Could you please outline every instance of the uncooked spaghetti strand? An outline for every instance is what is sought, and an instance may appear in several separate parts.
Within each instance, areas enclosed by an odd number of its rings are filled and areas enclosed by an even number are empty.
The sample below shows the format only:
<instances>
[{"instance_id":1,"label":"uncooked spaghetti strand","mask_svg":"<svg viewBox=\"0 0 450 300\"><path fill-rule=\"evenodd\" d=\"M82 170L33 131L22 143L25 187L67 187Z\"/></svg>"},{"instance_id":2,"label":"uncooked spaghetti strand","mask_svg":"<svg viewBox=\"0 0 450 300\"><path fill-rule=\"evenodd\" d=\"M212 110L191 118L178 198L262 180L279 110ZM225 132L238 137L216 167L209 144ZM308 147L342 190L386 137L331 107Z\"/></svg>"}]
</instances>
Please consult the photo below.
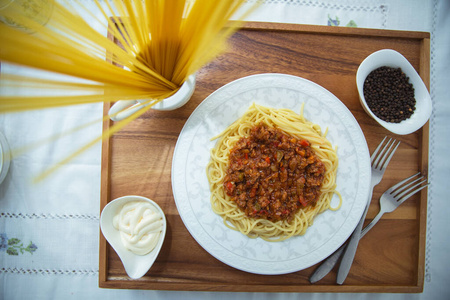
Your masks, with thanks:
<instances>
[{"instance_id":1,"label":"uncooked spaghetti strand","mask_svg":"<svg viewBox=\"0 0 450 300\"><path fill-rule=\"evenodd\" d=\"M179 45L182 15L184 10L184 5L180 5L173 1L165 1L164 3L163 14L162 19L163 17L162 26L166 29L164 33L168 36L160 43L165 46L165 51L162 52L163 56L161 60L162 64L162 72L165 77L171 79L171 81L178 82L174 80L174 69L178 63L177 59L178 53L180 50Z\"/></svg>"},{"instance_id":2,"label":"uncooked spaghetti strand","mask_svg":"<svg viewBox=\"0 0 450 300\"><path fill-rule=\"evenodd\" d=\"M57 164L51 167L40 174L33 180L36 183L40 182L50 175L56 171L62 166L68 163L78 156L86 151L92 147L99 142L103 140L108 138L123 128L128 124L146 112L146 111L152 107L146 107L143 109L139 110L133 114L129 117L123 120L116 123L107 130L103 131L102 135L94 139L89 142L84 146L70 154L63 159Z\"/></svg>"},{"instance_id":3,"label":"uncooked spaghetti strand","mask_svg":"<svg viewBox=\"0 0 450 300\"><path fill-rule=\"evenodd\" d=\"M46 67L48 61L51 66L52 58L50 55L58 55L70 60L75 60L79 62L73 64L75 67L81 64L86 68L91 68L90 72L85 71L85 74L91 74L91 76L84 76L90 79L106 81L104 79L94 78L92 76L93 71L113 78L118 76L110 76L114 71L106 61L99 60L100 65L103 68L107 67L109 71L103 70L97 66L92 65L97 61L86 55L85 51L81 52L68 42L62 44L62 40L68 40L62 36L50 31L44 27L41 32L41 35L46 35L47 39L43 40L36 39L36 37L27 35L3 25L2 32L14 38L9 40L2 38L6 47L20 46L12 49L9 56L2 55L2 59L17 63L28 65L39 68L50 69L49 67ZM60 63L61 59L57 58L60 67L56 72L68 74L80 77L84 74L74 74L69 65ZM99 41L105 40L105 43L109 43L110 48L115 46L116 56L120 54L121 49L115 44L103 37L96 36ZM83 34L88 36L90 31L85 26L79 29ZM166 85L169 81L165 79L160 75L153 72L157 79L164 81ZM138 82L142 80L140 77L123 81L121 82ZM20 60L21 52L26 53L27 60ZM38 59L37 57L43 55L44 52L48 59ZM80 21L79 25L83 26L84 23ZM57 19L60 14L56 14L55 19ZM50 45L49 41L55 42ZM128 59L121 59L122 62ZM64 8L61 8L62 12L64 12ZM59 28L64 30L64 26ZM146 72L151 74L151 70ZM172 89L177 87L172 85ZM20 47L20 51L16 50ZM143 70L146 67L142 66Z\"/></svg>"},{"instance_id":4,"label":"uncooked spaghetti strand","mask_svg":"<svg viewBox=\"0 0 450 300\"><path fill-rule=\"evenodd\" d=\"M146 28L141 28L139 22L139 18L143 18L143 11L139 10L140 6L135 4L138 3L133 1L128 1L114 0L115 6L117 7L121 7L121 4L124 5L124 9L128 14L128 21L124 22L126 31L133 43L132 45L137 48L138 53L144 47L145 43L144 33L141 31Z\"/></svg>"},{"instance_id":5,"label":"uncooked spaghetti strand","mask_svg":"<svg viewBox=\"0 0 450 300\"><path fill-rule=\"evenodd\" d=\"M21 40L11 44L7 43L4 47L6 51L0 54L1 59L14 63L19 63L55 72L77 77L104 83L122 86L140 88L140 89L149 88L153 85L159 89L163 86L159 81L150 82L144 77L140 75L123 69L101 61L96 62L89 58L81 56L73 56L62 62L59 58L59 50L42 44L38 45L34 44L30 41ZM4 37L6 41L15 38L13 37ZM40 53L45 51L45 55ZM48 57L44 61L43 57ZM53 53L57 56L56 60ZM0 33L2 39L4 36ZM32 52L30 49L34 49Z\"/></svg>"},{"instance_id":6,"label":"uncooked spaghetti strand","mask_svg":"<svg viewBox=\"0 0 450 300\"><path fill-rule=\"evenodd\" d=\"M104 64L100 63L94 65L100 69L90 67L90 72L86 72L86 67L93 65L95 61L90 58L86 58L82 56L76 57L68 57L66 62L60 59L63 48L59 49L54 45L48 45L25 34L12 29L5 25L0 24L0 39L4 42L0 55L0 59L11 62L30 66L55 72L83 78L90 80L113 83L123 85L123 79L119 80L116 76L110 76L116 72L118 77L130 77L130 80L137 80L132 83L127 83L127 85L139 85L140 78L135 76L124 70L113 66L105 62ZM86 64L90 61L90 65ZM141 86L144 87L143 83Z\"/></svg>"},{"instance_id":7,"label":"uncooked spaghetti strand","mask_svg":"<svg viewBox=\"0 0 450 300\"><path fill-rule=\"evenodd\" d=\"M221 31L222 25L228 21L226 12L228 11L233 1L215 1L199 0L193 4L188 15L185 20L182 34L186 37L180 45L181 50L178 59L179 63L174 73L176 80L182 80L194 69L203 63L212 59L220 51L224 49L223 46L224 37ZM210 11L209 15L202 13L204 11ZM192 66L191 70L188 66Z\"/></svg>"},{"instance_id":8,"label":"uncooked spaghetti strand","mask_svg":"<svg viewBox=\"0 0 450 300\"><path fill-rule=\"evenodd\" d=\"M35 96L0 96L0 111L4 113L9 112L14 112L32 109L41 109L49 107L57 107L74 105L101 102L112 102L120 100L131 100L137 98L148 99L149 103L153 102L157 103L167 97L152 97L147 94L142 94L140 97L135 95L128 95L124 93L123 95L114 94L96 95L61 96L43 96L39 97Z\"/></svg>"},{"instance_id":9,"label":"uncooked spaghetti strand","mask_svg":"<svg viewBox=\"0 0 450 300\"><path fill-rule=\"evenodd\" d=\"M37 141L33 142L21 147L9 150L9 155L11 161L16 157L17 157L27 152L56 141L64 137L67 137L72 134L104 121L105 119L109 119L108 115L96 119L76 127L69 130L63 131L65 132L55 134Z\"/></svg>"},{"instance_id":10,"label":"uncooked spaghetti strand","mask_svg":"<svg viewBox=\"0 0 450 300\"><path fill-rule=\"evenodd\" d=\"M142 99L158 97L163 94L163 98L170 97L173 93L172 91L165 93L164 89L159 90L154 89L149 91L143 89L143 90L132 89L124 87L120 87L113 85L106 85L90 83L84 83L73 81L68 82L30 77L17 75L6 74L0 83L0 86L11 88L33 89L34 92L39 90L39 94L46 95L45 92L49 95L41 98L50 97L55 97L54 91L68 91L75 92L79 91L80 95L85 95L87 94L100 96L98 101L103 101L103 95L109 95L110 101L133 99ZM6 101L10 101L11 105L14 98L18 102L20 101L18 97L26 97L26 95L21 96L3 96ZM63 97L69 97L71 96L65 95Z\"/></svg>"},{"instance_id":11,"label":"uncooked spaghetti strand","mask_svg":"<svg viewBox=\"0 0 450 300\"><path fill-rule=\"evenodd\" d=\"M133 53L132 45L134 44L125 28L123 24L123 19L118 16L109 1L105 1L106 6L108 7L109 11L112 15L110 19L105 12L104 17L108 20L109 28L113 30L114 38L116 38L120 43L127 51L127 53ZM115 6L123 16L125 17L126 15L122 8L122 3L116 3L119 5ZM101 6L99 2L98 4L99 8Z\"/></svg>"}]
</instances>

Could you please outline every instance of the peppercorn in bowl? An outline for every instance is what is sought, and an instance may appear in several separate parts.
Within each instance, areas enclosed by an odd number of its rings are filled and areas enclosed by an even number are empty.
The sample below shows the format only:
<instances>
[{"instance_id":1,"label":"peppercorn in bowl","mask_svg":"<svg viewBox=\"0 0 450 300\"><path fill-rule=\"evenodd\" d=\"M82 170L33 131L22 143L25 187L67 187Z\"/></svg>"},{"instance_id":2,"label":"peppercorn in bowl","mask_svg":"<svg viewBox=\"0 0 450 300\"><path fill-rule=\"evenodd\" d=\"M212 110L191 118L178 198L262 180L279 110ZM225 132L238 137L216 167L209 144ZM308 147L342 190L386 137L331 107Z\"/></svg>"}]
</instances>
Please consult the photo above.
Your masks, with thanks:
<instances>
[{"instance_id":1,"label":"peppercorn in bowl","mask_svg":"<svg viewBox=\"0 0 450 300\"><path fill-rule=\"evenodd\" d=\"M393 133L400 135L404 135L412 133L418 130L427 122L431 115L432 109L431 97L424 83L414 68L405 57L398 52L390 49L385 49L373 53L366 58L360 65L357 71L356 78L357 87L361 104L366 112L382 126Z\"/></svg>"}]
</instances>

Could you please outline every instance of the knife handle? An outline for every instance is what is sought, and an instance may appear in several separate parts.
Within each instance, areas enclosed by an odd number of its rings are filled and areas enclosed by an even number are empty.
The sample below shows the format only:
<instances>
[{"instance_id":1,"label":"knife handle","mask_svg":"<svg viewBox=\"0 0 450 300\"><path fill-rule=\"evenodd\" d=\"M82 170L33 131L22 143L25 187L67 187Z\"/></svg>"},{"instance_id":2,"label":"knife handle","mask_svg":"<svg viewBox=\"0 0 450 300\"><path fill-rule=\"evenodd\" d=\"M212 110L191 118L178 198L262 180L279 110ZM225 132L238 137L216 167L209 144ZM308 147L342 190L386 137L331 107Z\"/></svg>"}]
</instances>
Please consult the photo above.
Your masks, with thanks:
<instances>
[{"instance_id":1,"label":"knife handle","mask_svg":"<svg viewBox=\"0 0 450 300\"><path fill-rule=\"evenodd\" d=\"M361 237L361 233L364 222L371 202L373 192L374 184L370 190L369 197L363 214L356 228L351 236L342 258L338 271L337 278L337 283L342 285L347 276L352 265L358 244Z\"/></svg>"},{"instance_id":2,"label":"knife handle","mask_svg":"<svg viewBox=\"0 0 450 300\"><path fill-rule=\"evenodd\" d=\"M357 247L361 236L361 232L362 226L364 222L365 216L367 214L364 214L357 226L351 237L341 261L338 272L337 277L337 284L343 284L348 274L350 269L353 262Z\"/></svg>"},{"instance_id":3,"label":"knife handle","mask_svg":"<svg viewBox=\"0 0 450 300\"><path fill-rule=\"evenodd\" d=\"M309 281L311 282L309 283L315 283L317 282L327 275L333 268L336 264L340 258L347 244L344 244L324 261L313 273L310 277Z\"/></svg>"},{"instance_id":4,"label":"knife handle","mask_svg":"<svg viewBox=\"0 0 450 300\"><path fill-rule=\"evenodd\" d=\"M321 265L316 269L310 277L310 283L315 283L324 278L333 268L337 263L343 254L348 243L346 242L331 255L323 261ZM372 227L369 223L361 232L361 234L360 239L365 236L365 235Z\"/></svg>"}]
</instances>

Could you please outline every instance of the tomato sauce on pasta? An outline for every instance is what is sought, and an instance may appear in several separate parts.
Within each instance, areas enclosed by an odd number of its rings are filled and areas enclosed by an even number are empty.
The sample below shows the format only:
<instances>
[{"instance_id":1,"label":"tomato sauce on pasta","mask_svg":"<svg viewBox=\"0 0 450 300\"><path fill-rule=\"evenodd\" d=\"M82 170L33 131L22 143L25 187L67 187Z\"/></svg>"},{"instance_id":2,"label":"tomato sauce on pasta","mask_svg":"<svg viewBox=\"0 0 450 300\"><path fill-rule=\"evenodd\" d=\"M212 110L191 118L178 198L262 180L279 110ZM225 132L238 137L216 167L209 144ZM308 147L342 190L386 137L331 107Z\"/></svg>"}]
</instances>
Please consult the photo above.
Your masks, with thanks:
<instances>
[{"instance_id":1,"label":"tomato sauce on pasta","mask_svg":"<svg viewBox=\"0 0 450 300\"><path fill-rule=\"evenodd\" d=\"M248 137L242 137L230 151L229 163L226 175L224 179L224 187L227 194L247 216L255 218L262 218L272 221L286 220L290 221L295 213L300 209L309 205L315 206L318 199L324 178L325 168L321 160L317 158L308 141L304 139L299 139L285 134L277 128L269 128L264 125L257 125L252 128Z\"/></svg>"}]
</instances>

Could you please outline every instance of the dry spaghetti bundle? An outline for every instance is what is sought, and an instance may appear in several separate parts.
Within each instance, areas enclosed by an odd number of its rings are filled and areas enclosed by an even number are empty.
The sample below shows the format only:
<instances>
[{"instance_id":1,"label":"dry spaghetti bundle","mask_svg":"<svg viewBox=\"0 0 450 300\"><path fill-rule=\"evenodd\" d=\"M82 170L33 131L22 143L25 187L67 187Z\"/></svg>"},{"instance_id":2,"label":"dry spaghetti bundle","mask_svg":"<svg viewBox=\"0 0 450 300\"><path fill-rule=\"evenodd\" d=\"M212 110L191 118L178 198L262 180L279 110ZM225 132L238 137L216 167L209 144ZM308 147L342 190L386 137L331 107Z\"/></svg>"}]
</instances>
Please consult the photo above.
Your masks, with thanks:
<instances>
[{"instance_id":1,"label":"dry spaghetti bundle","mask_svg":"<svg viewBox=\"0 0 450 300\"><path fill-rule=\"evenodd\" d=\"M148 98L163 99L176 92L183 82L192 74L222 51L226 40L235 28L227 26L229 20L244 1L174 0L156 0L134 1L111 0L103 3L98 0L93 0L107 21L110 32L118 43L101 34L70 8L70 2L60 4L53 0L46 0L52 4L52 13L45 25L26 13L21 5L21 1L14 1L11 8L1 14L2 19L13 19L26 28L30 29L34 35L0 23L0 37L2 44L0 51L0 60L72 76L89 81L84 83L74 82L51 81L35 78L4 77L5 84L11 84L18 81L26 82L32 86L44 85L48 89L52 87L65 88L82 91L84 95L75 97L15 97L2 95L0 99L0 111L4 112L100 101L114 101L124 99L137 99ZM81 3L75 0L74 4L85 10L86 15L92 14ZM105 26L104 20L98 20L99 26ZM39 3L45 0L26 0ZM107 54L112 63L105 60Z\"/></svg>"},{"instance_id":2,"label":"dry spaghetti bundle","mask_svg":"<svg viewBox=\"0 0 450 300\"><path fill-rule=\"evenodd\" d=\"M5 88L18 86L33 89L39 89L39 95L7 95L4 88L0 96L0 114L18 111L96 102L114 102L119 100L152 99L154 104L174 94L188 77L224 50L227 38L236 30L238 23L229 24L230 17L241 20L246 16L236 15L244 0L223 0L219 1L201 0L92 0L103 16L100 20L80 1L71 1L63 0L62 4L53 0L18 0L12 2L7 10L0 11L1 20L14 20L16 27L6 25L0 22L0 61L7 62L65 75L64 80L51 78L29 77L2 73L0 84ZM126 119L115 124L106 135L111 135L153 106L150 105ZM23 6L25 2L33 9L51 9L51 13L45 22ZM76 12L81 10L90 19L89 23ZM106 31L115 38L112 39L101 33ZM27 28L26 32L17 27ZM54 91L63 91L56 95Z\"/></svg>"}]
</instances>

